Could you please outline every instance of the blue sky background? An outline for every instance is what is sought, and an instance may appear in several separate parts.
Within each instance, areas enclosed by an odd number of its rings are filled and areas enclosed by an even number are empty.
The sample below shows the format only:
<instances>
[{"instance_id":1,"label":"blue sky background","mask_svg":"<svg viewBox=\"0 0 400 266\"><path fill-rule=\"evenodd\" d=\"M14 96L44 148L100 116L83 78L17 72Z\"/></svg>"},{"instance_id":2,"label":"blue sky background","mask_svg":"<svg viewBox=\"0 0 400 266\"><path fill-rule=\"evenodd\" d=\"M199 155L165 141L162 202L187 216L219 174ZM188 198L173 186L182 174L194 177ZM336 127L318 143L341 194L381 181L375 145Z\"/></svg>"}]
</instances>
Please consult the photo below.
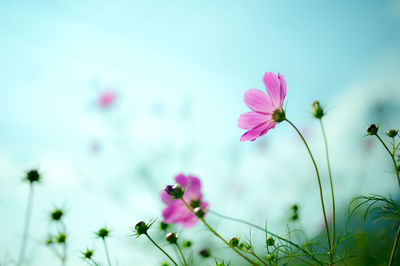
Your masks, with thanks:
<instances>
[{"instance_id":1,"label":"blue sky background","mask_svg":"<svg viewBox=\"0 0 400 266\"><path fill-rule=\"evenodd\" d=\"M320 219L315 181L304 149L288 125L280 125L264 138L253 143L240 143L239 138L244 132L237 128L237 117L248 109L243 102L243 91L252 88L263 89L262 77L265 71L281 72L288 83L287 114L302 130L310 132L310 141L322 167L324 162L318 127L309 114L310 103L317 98L328 107L327 128L332 144L332 161L337 170L338 201L344 203L358 192L393 192L390 167L381 151L365 159L362 148L366 139L361 138L366 125L377 120L386 128L397 127L399 110L400 6L398 1L61 1L2 1L0 5L0 90L2 97L0 108L0 197L1 225L9 227L7 235L0 240L0 258L14 258L20 237L26 197L26 187L18 181L26 170L36 166L43 172L45 181L39 189L35 215L40 218L31 225L38 231L37 239L47 235L46 212L55 205L66 205L71 231L71 253L96 242L90 234L100 226L109 224L116 233L114 247L121 252L119 265L124 265L124 259L143 260L143 255L121 248L135 241L126 239L130 227L139 220L157 217L163 208L157 196L161 187L171 182L174 175L181 172L197 174L202 178L206 196L216 210L249 219L262 224L267 215L278 233L285 228L285 212L291 203L300 201L304 209L304 224L318 224ZM94 103L99 93L108 88L118 91L118 101L113 109L104 112L97 109ZM365 178L360 182L370 184L360 187L359 170L366 162L379 174L387 175L387 183ZM40 246L32 265L53 259L51 253ZM92 142L100 143L102 152L94 155L88 150ZM96 208L87 214L87 204L104 205L102 213ZM146 263L153 265L163 259L161 255ZM379 105L387 107L383 113L375 112ZM71 266L80 263L79 258L72 257ZM314 228L305 228L311 234L319 231Z\"/></svg>"}]
</instances>

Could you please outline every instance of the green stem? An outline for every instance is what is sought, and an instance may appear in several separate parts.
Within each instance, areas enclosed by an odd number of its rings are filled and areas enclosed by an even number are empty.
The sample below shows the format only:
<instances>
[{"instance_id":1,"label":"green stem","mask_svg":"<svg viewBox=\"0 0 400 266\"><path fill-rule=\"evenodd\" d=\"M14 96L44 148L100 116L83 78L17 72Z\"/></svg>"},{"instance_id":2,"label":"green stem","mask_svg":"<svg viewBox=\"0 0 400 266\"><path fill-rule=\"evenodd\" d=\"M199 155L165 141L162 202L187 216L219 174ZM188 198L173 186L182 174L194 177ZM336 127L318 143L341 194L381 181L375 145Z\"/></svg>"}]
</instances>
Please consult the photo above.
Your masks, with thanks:
<instances>
[{"instance_id":1,"label":"green stem","mask_svg":"<svg viewBox=\"0 0 400 266\"><path fill-rule=\"evenodd\" d=\"M394 242L391 254L389 264L387 265L391 266L393 265L394 257L395 259L396 248L397 250L398 243L400 236L400 225L399 225L395 240L395 242Z\"/></svg>"},{"instance_id":2,"label":"green stem","mask_svg":"<svg viewBox=\"0 0 400 266\"><path fill-rule=\"evenodd\" d=\"M107 259L108 263L109 266L111 266L111 262L107 246L105 238L103 236L102 240L103 239L104 246Z\"/></svg>"},{"instance_id":3,"label":"green stem","mask_svg":"<svg viewBox=\"0 0 400 266\"><path fill-rule=\"evenodd\" d=\"M183 260L185 266L187 266L188 265L185 258L183 253L181 249L177 243L176 244L176 245Z\"/></svg>"},{"instance_id":4,"label":"green stem","mask_svg":"<svg viewBox=\"0 0 400 266\"><path fill-rule=\"evenodd\" d=\"M395 170L395 171L397 178L399 187L400 189L400 179L399 172L397 170L397 165L396 163L394 154L392 154L387 146L380 137L381 136L377 135L376 136L380 141L389 154L392 160Z\"/></svg>"},{"instance_id":5,"label":"green stem","mask_svg":"<svg viewBox=\"0 0 400 266\"><path fill-rule=\"evenodd\" d=\"M290 257L288 258L292 257L297 259L309 265L313 265L311 263L301 258L288 253L289 252L287 252L283 250L278 248L278 250L284 253Z\"/></svg>"},{"instance_id":6,"label":"green stem","mask_svg":"<svg viewBox=\"0 0 400 266\"><path fill-rule=\"evenodd\" d=\"M256 255L254 251L252 251L248 253L252 255L264 265L268 266L268 264L258 256Z\"/></svg>"},{"instance_id":7,"label":"green stem","mask_svg":"<svg viewBox=\"0 0 400 266\"><path fill-rule=\"evenodd\" d=\"M286 121L294 128L301 138L307 149L315 169L318 183L320 195L320 197L322 209L324 219L326 234L327 235L328 247L329 251L331 251L331 245L329 231L325 208L323 196L322 187L319 173L318 168L315 161L310 149L306 141L300 132L297 128L292 122L285 118L285 122ZM332 261L332 258L329 254L330 265Z\"/></svg>"},{"instance_id":8,"label":"green stem","mask_svg":"<svg viewBox=\"0 0 400 266\"><path fill-rule=\"evenodd\" d=\"M31 218L33 202L34 187L33 183L30 183L29 194L28 198L27 207L24 224L24 228L22 242L21 246L19 259L17 264L18 266L22 265L23 262L25 258L25 253L29 231L29 229Z\"/></svg>"},{"instance_id":9,"label":"green stem","mask_svg":"<svg viewBox=\"0 0 400 266\"><path fill-rule=\"evenodd\" d=\"M334 191L332 177L330 164L328 148L328 143L325 131L323 124L322 119L320 119L321 130L322 130L325 146L326 156L328 169L330 184L332 199L332 244L332 256L334 255L335 239L335 206Z\"/></svg>"},{"instance_id":10,"label":"green stem","mask_svg":"<svg viewBox=\"0 0 400 266\"><path fill-rule=\"evenodd\" d=\"M244 220L239 219L223 215L214 211L210 210L209 209L209 213L213 214L222 218L233 221L248 225L252 227L262 231L269 234L274 237L283 241L299 249L300 250L316 262L321 265L322 265L322 262L321 262L316 258L313 256L313 254L306 250L301 247L295 243L291 241L273 233L257 225L251 223Z\"/></svg>"},{"instance_id":11,"label":"green stem","mask_svg":"<svg viewBox=\"0 0 400 266\"><path fill-rule=\"evenodd\" d=\"M204 218L199 218L208 229L217 237L240 256L253 265L257 265L253 262L231 245L221 236L206 222ZM182 198L181 199L189 210L194 214L194 211L192 207Z\"/></svg>"},{"instance_id":12,"label":"green stem","mask_svg":"<svg viewBox=\"0 0 400 266\"><path fill-rule=\"evenodd\" d=\"M178 266L178 265L166 251L165 251L154 241L153 240L146 232L145 234L153 244L167 256L174 264L174 265Z\"/></svg>"}]
</instances>

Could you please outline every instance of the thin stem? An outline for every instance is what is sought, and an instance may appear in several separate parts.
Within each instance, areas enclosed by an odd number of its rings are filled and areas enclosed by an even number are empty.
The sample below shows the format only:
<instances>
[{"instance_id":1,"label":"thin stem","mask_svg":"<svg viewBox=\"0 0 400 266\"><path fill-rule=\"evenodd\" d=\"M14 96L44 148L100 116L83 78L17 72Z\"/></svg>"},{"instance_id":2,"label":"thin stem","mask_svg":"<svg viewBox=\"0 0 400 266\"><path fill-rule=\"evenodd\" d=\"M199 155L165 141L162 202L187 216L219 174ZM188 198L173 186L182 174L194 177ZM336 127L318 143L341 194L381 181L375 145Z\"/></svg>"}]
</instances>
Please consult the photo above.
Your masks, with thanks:
<instances>
[{"instance_id":1,"label":"thin stem","mask_svg":"<svg viewBox=\"0 0 400 266\"><path fill-rule=\"evenodd\" d=\"M240 256L253 265L257 265L249 259L235 248L231 245L221 236L206 222L204 218L199 218L208 229L217 237L221 240L229 247L234 251ZM189 205L187 203L182 197L181 199L189 210L194 214L194 212L193 208Z\"/></svg>"},{"instance_id":2,"label":"thin stem","mask_svg":"<svg viewBox=\"0 0 400 266\"><path fill-rule=\"evenodd\" d=\"M381 136L377 135L376 136L380 141L385 148L389 154L392 160L395 170L395 171L397 178L399 187L400 189L400 179L399 172L397 170L397 165L396 163L394 154L392 154L387 146L380 137Z\"/></svg>"},{"instance_id":3,"label":"thin stem","mask_svg":"<svg viewBox=\"0 0 400 266\"><path fill-rule=\"evenodd\" d=\"M67 238L63 245L63 255L61 261L62 262L62 266L65 266L66 265L67 255ZM66 231L66 227L63 221L61 219L61 224L62 230L64 233L64 234L68 233Z\"/></svg>"},{"instance_id":4,"label":"thin stem","mask_svg":"<svg viewBox=\"0 0 400 266\"><path fill-rule=\"evenodd\" d=\"M299 249L300 250L312 259L321 265L323 264L318 260L318 259L314 257L312 253L311 253L305 249L304 249L295 243L291 241L273 233L257 225L251 223L244 220L239 219L231 217L226 216L211 210L209 210L209 213L211 213L222 218L233 221L248 225L252 227L262 231L269 234L274 237L288 243L289 244Z\"/></svg>"},{"instance_id":5,"label":"thin stem","mask_svg":"<svg viewBox=\"0 0 400 266\"><path fill-rule=\"evenodd\" d=\"M309 265L313 265L311 263L299 257L292 255L287 252L283 250L278 248L278 250L284 253L290 257L288 258L292 257L297 259Z\"/></svg>"},{"instance_id":6,"label":"thin stem","mask_svg":"<svg viewBox=\"0 0 400 266\"><path fill-rule=\"evenodd\" d=\"M393 265L393 263L395 256L396 251L398 244L398 243L400 236L400 225L399 225L396 236L395 241L393 245L392 251L391 253L390 260L388 265L391 266Z\"/></svg>"},{"instance_id":7,"label":"thin stem","mask_svg":"<svg viewBox=\"0 0 400 266\"><path fill-rule=\"evenodd\" d=\"M185 266L186 265L187 266L188 265L185 258L183 253L179 245L176 243L176 245L183 260Z\"/></svg>"},{"instance_id":8,"label":"thin stem","mask_svg":"<svg viewBox=\"0 0 400 266\"><path fill-rule=\"evenodd\" d=\"M328 143L325 131L323 124L322 119L320 119L321 130L322 130L325 146L327 163L329 176L330 184L332 199L332 256L334 255L335 237L335 206L334 191L332 177L330 164L328 148Z\"/></svg>"},{"instance_id":9,"label":"thin stem","mask_svg":"<svg viewBox=\"0 0 400 266\"><path fill-rule=\"evenodd\" d=\"M92 258L88 259L92 262L94 262L92 263L96 266L98 266L98 262L97 264Z\"/></svg>"},{"instance_id":10,"label":"thin stem","mask_svg":"<svg viewBox=\"0 0 400 266\"><path fill-rule=\"evenodd\" d=\"M267 265L268 266L268 264L266 262L256 255L254 251L250 251L252 252L249 252L249 254L253 255L256 259L260 261L263 265Z\"/></svg>"},{"instance_id":11,"label":"thin stem","mask_svg":"<svg viewBox=\"0 0 400 266\"><path fill-rule=\"evenodd\" d=\"M153 240L146 232L145 234L153 244L165 254L174 264L174 265L178 266L178 265L172 258L172 256L171 258L167 252L166 252L154 241Z\"/></svg>"},{"instance_id":12,"label":"thin stem","mask_svg":"<svg viewBox=\"0 0 400 266\"><path fill-rule=\"evenodd\" d=\"M29 229L31 218L33 202L34 187L33 183L30 183L29 194L28 198L27 207L24 224L24 228L22 241L18 263L18 266L22 264L24 260L25 253L27 242L27 238L29 233Z\"/></svg>"},{"instance_id":13,"label":"thin stem","mask_svg":"<svg viewBox=\"0 0 400 266\"><path fill-rule=\"evenodd\" d=\"M109 266L111 266L111 262L107 246L105 238L103 236L102 240L103 239L104 246L107 259L108 263Z\"/></svg>"},{"instance_id":14,"label":"thin stem","mask_svg":"<svg viewBox=\"0 0 400 266\"><path fill-rule=\"evenodd\" d=\"M331 249L331 245L329 233L328 223L327 221L325 208L323 196L322 187L319 173L318 168L315 161L310 149L306 141L300 132L294 124L287 119L285 119L297 132L301 138L307 149L315 169L318 183L320 195L321 204L322 208L325 226L326 233L328 242L328 246L329 252ZM329 255L330 265L332 261L332 256Z\"/></svg>"}]
</instances>

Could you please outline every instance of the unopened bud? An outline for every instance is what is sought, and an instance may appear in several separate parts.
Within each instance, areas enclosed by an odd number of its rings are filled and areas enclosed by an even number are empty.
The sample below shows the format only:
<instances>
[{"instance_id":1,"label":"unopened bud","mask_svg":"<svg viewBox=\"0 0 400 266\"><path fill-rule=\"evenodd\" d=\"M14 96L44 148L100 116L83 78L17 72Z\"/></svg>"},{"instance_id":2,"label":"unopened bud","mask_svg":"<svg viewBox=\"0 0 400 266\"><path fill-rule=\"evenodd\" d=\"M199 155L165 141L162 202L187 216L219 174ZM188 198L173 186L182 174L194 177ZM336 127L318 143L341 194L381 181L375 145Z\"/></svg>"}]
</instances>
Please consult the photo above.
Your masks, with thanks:
<instances>
[{"instance_id":1,"label":"unopened bud","mask_svg":"<svg viewBox=\"0 0 400 266\"><path fill-rule=\"evenodd\" d=\"M236 237L232 237L229 241L229 244L234 247L237 247L239 245L239 241Z\"/></svg>"},{"instance_id":2,"label":"unopened bud","mask_svg":"<svg viewBox=\"0 0 400 266\"><path fill-rule=\"evenodd\" d=\"M177 243L178 235L172 232L171 232L167 234L166 237L167 242L169 242L171 244L175 244Z\"/></svg>"},{"instance_id":3,"label":"unopened bud","mask_svg":"<svg viewBox=\"0 0 400 266\"><path fill-rule=\"evenodd\" d=\"M398 133L398 130L390 129L392 130L387 131L386 135L392 138L396 137Z\"/></svg>"},{"instance_id":4,"label":"unopened bud","mask_svg":"<svg viewBox=\"0 0 400 266\"><path fill-rule=\"evenodd\" d=\"M275 240L271 237L270 236L267 240L267 246L274 246Z\"/></svg>"},{"instance_id":5,"label":"unopened bud","mask_svg":"<svg viewBox=\"0 0 400 266\"><path fill-rule=\"evenodd\" d=\"M194 214L199 218L203 218L205 214L205 213L201 207L196 207L194 210Z\"/></svg>"},{"instance_id":6,"label":"unopened bud","mask_svg":"<svg viewBox=\"0 0 400 266\"><path fill-rule=\"evenodd\" d=\"M368 135L377 135L378 129L378 127L374 124L372 124L367 127L367 131Z\"/></svg>"},{"instance_id":7,"label":"unopened bud","mask_svg":"<svg viewBox=\"0 0 400 266\"><path fill-rule=\"evenodd\" d=\"M184 193L184 191L181 185L177 184L173 185L169 185L164 188L164 190L167 194L171 196L175 199L179 199L183 197Z\"/></svg>"},{"instance_id":8,"label":"unopened bud","mask_svg":"<svg viewBox=\"0 0 400 266\"><path fill-rule=\"evenodd\" d=\"M312 104L312 114L315 118L320 119L324 116L324 111L322 107L319 102L320 101L314 101Z\"/></svg>"}]
</instances>

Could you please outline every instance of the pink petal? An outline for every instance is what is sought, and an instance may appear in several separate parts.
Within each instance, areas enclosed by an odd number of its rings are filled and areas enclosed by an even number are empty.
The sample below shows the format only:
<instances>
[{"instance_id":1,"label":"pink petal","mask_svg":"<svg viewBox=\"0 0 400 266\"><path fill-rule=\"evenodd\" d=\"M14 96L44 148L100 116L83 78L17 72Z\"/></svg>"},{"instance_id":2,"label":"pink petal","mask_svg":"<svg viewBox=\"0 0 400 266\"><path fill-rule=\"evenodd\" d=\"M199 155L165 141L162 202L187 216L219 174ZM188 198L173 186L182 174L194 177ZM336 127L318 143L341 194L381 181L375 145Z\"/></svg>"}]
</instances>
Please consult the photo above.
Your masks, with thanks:
<instances>
[{"instance_id":1,"label":"pink petal","mask_svg":"<svg viewBox=\"0 0 400 266\"><path fill-rule=\"evenodd\" d=\"M193 176L189 176L188 179L188 185L186 190L185 193L189 199L196 199L201 200L202 197L201 192L201 182L198 178Z\"/></svg>"},{"instance_id":2,"label":"pink petal","mask_svg":"<svg viewBox=\"0 0 400 266\"><path fill-rule=\"evenodd\" d=\"M254 128L261 124L265 123L270 120L272 119L271 114L268 115L255 112L250 112L240 115L240 116L238 120L238 127L240 128L249 130Z\"/></svg>"},{"instance_id":3,"label":"pink petal","mask_svg":"<svg viewBox=\"0 0 400 266\"><path fill-rule=\"evenodd\" d=\"M161 192L161 198L162 202L166 203L167 204L173 200L171 196L167 194L163 189Z\"/></svg>"},{"instance_id":4,"label":"pink petal","mask_svg":"<svg viewBox=\"0 0 400 266\"><path fill-rule=\"evenodd\" d=\"M273 109L273 107L269 98L265 93L259 90L255 89L250 89L245 92L244 97L245 104L252 110L257 112L264 113L271 113Z\"/></svg>"},{"instance_id":5,"label":"pink petal","mask_svg":"<svg viewBox=\"0 0 400 266\"><path fill-rule=\"evenodd\" d=\"M281 92L280 81L276 75L274 73L270 72L268 74L268 72L264 75L263 79L266 89L269 95L274 106L280 106Z\"/></svg>"},{"instance_id":6,"label":"pink petal","mask_svg":"<svg viewBox=\"0 0 400 266\"><path fill-rule=\"evenodd\" d=\"M181 174L180 174L175 177L175 181L182 186L182 188L186 189L186 188L188 184L188 179L185 175Z\"/></svg>"},{"instance_id":7,"label":"pink petal","mask_svg":"<svg viewBox=\"0 0 400 266\"><path fill-rule=\"evenodd\" d=\"M280 75L279 71L278 74L278 78L280 81L281 88L280 89L280 104L282 107L284 99L286 95L287 90L286 86L286 82L284 78L284 76Z\"/></svg>"},{"instance_id":8,"label":"pink petal","mask_svg":"<svg viewBox=\"0 0 400 266\"><path fill-rule=\"evenodd\" d=\"M241 141L243 142L248 141L253 141L259 137L267 133L270 129L275 127L276 123L277 122L269 121L256 127L248 131L244 134L242 136L240 140Z\"/></svg>"}]
</instances>

